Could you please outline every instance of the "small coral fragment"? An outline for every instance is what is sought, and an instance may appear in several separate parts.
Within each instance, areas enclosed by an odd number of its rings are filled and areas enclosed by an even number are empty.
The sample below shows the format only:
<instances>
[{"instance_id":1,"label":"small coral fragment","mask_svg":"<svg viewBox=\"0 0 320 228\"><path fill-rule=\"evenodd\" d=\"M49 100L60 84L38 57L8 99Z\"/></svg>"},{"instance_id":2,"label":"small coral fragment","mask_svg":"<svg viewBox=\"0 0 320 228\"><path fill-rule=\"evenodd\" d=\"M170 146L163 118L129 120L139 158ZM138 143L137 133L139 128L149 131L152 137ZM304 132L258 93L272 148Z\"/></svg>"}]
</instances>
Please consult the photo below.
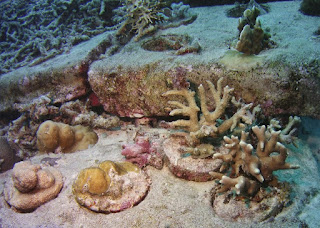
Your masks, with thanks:
<instances>
[{"instance_id":1,"label":"small coral fragment","mask_svg":"<svg viewBox=\"0 0 320 228\"><path fill-rule=\"evenodd\" d=\"M240 33L239 40L236 45L237 50L246 54L258 54L264 49L268 48L270 45L269 37L270 39L270 34L264 32L264 31L261 27L261 22L256 18L260 15L260 10L254 6L252 9L248 9L244 11L243 16L239 21L238 29Z\"/></svg>"},{"instance_id":2,"label":"small coral fragment","mask_svg":"<svg viewBox=\"0 0 320 228\"><path fill-rule=\"evenodd\" d=\"M87 149L89 145L94 144L98 141L98 137L95 132L91 131L88 127L81 126L79 125L75 126L71 126L62 123L58 123L48 120L41 124L37 132L37 145L40 152L53 152L60 148L62 152L72 152Z\"/></svg>"},{"instance_id":3,"label":"small coral fragment","mask_svg":"<svg viewBox=\"0 0 320 228\"><path fill-rule=\"evenodd\" d=\"M73 185L73 193L75 196L77 201L80 205L84 206L93 211L109 213L112 212L118 212L126 209L132 207L142 201L148 192L151 182L148 176L137 166L129 162L120 162L104 161L97 166L84 169L79 174Z\"/></svg>"},{"instance_id":4,"label":"small coral fragment","mask_svg":"<svg viewBox=\"0 0 320 228\"><path fill-rule=\"evenodd\" d=\"M118 37L124 36L125 37L129 37L135 34L134 39L135 41L139 41L143 36L156 32L159 28L163 29L175 27L192 23L197 17L197 15L193 15L187 11L191 7L187 5L183 5L183 3L175 4L170 5L172 9L167 8L163 8L162 2L155 0L125 0L123 6L113 11L119 16L115 16L114 19L122 21L119 25L116 35Z\"/></svg>"},{"instance_id":5,"label":"small coral fragment","mask_svg":"<svg viewBox=\"0 0 320 228\"><path fill-rule=\"evenodd\" d=\"M56 197L59 193L63 185L63 179L61 173L57 170L55 168L31 164L31 162L27 161L16 163L13 169L12 178L5 186L4 193L5 199L10 206L19 212L27 212L31 211L35 209L46 202Z\"/></svg>"}]
</instances>

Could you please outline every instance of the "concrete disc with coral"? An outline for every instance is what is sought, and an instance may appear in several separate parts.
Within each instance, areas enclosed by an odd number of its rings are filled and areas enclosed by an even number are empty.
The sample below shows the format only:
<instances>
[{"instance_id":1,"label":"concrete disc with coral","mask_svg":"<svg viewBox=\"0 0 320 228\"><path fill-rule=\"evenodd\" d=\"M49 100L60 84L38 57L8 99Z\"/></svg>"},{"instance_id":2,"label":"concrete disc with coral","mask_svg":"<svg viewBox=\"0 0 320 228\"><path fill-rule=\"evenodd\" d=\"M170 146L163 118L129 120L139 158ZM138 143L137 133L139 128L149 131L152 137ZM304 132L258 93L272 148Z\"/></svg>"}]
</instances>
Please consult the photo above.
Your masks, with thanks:
<instances>
[{"instance_id":1,"label":"concrete disc with coral","mask_svg":"<svg viewBox=\"0 0 320 228\"><path fill-rule=\"evenodd\" d=\"M288 188L284 186L277 188L266 189L262 189L257 193L255 197L251 199L235 195L235 192L229 191L220 194L217 190L221 187L217 186L212 189L212 204L214 212L222 219L234 222L236 221L241 222L260 222L275 216L280 213L285 205L289 200L289 193Z\"/></svg>"},{"instance_id":2,"label":"concrete disc with coral","mask_svg":"<svg viewBox=\"0 0 320 228\"><path fill-rule=\"evenodd\" d=\"M168 166L171 172L178 177L188 180L202 182L211 180L214 178L208 172L215 171L221 167L222 161L217 159L208 158L204 159L195 159L190 156L184 157L180 149L186 145L186 141L185 137L176 135L177 136L172 136L164 141L163 146L164 153L168 162ZM219 148L219 153L226 153L226 151L220 151L224 148Z\"/></svg>"},{"instance_id":3,"label":"concrete disc with coral","mask_svg":"<svg viewBox=\"0 0 320 228\"><path fill-rule=\"evenodd\" d=\"M12 177L5 185L4 190L4 197L6 201L11 207L17 211L22 212L30 212L32 211L41 205L55 198L59 193L63 186L63 177L61 173L56 169L52 167L48 167L43 165L33 165L29 162L22 162L16 163L15 167L13 168Z\"/></svg>"},{"instance_id":4,"label":"concrete disc with coral","mask_svg":"<svg viewBox=\"0 0 320 228\"><path fill-rule=\"evenodd\" d=\"M100 163L98 167L93 167L82 170L73 185L73 192L76 197L77 202L81 205L93 211L107 213L119 212L132 207L136 205L142 201L148 193L151 181L148 175L138 167L129 162L116 162L107 161Z\"/></svg>"}]
</instances>

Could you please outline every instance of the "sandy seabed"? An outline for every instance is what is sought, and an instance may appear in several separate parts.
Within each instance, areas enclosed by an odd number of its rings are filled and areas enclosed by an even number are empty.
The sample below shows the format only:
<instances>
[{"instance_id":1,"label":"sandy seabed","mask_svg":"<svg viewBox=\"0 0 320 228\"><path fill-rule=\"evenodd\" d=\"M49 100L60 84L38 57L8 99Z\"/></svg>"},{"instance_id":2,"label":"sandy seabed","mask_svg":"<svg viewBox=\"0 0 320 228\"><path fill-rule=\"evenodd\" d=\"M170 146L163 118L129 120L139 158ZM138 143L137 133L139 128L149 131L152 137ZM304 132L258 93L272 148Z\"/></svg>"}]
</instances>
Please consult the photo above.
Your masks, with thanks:
<instances>
[{"instance_id":1,"label":"sandy seabed","mask_svg":"<svg viewBox=\"0 0 320 228\"><path fill-rule=\"evenodd\" d=\"M116 161L123 160L121 153L123 143L132 143L136 130L132 127L131 130L118 130L99 133L99 140L97 144L86 150L68 154L41 154L30 159L35 164L39 164L43 158L59 158L54 167L61 171L64 177L64 186L57 198L46 203L30 213L17 213L7 205L1 194L0 201L0 216L1 227L214 227L237 227L242 226L249 227L253 225L257 227L301 227L301 221L296 215L300 214L309 220L310 216L303 208L302 196L297 196L290 205L281 212L276 218L257 224L230 222L216 216L211 206L211 190L216 183L212 181L206 182L196 182L180 179L171 174L166 165L161 171L149 166L145 170L152 180L150 191L142 202L132 208L117 213L107 214L93 212L79 205L72 194L72 184L81 169L92 166L105 160L111 160ZM316 178L319 182L319 177L313 177L314 173L309 170L314 168L313 162L309 161L309 165L298 170L285 170L282 179L289 175L293 178L304 176L302 186L293 186L295 194L306 191ZM6 179L10 178L11 170L0 175L1 192ZM310 151L306 151L307 147L301 142L298 149L303 149L306 155L310 155ZM149 131L165 131L162 129L145 129ZM299 164L306 162L307 158L303 158ZM312 206L312 201L306 206ZM297 163L298 157L293 162Z\"/></svg>"}]
</instances>

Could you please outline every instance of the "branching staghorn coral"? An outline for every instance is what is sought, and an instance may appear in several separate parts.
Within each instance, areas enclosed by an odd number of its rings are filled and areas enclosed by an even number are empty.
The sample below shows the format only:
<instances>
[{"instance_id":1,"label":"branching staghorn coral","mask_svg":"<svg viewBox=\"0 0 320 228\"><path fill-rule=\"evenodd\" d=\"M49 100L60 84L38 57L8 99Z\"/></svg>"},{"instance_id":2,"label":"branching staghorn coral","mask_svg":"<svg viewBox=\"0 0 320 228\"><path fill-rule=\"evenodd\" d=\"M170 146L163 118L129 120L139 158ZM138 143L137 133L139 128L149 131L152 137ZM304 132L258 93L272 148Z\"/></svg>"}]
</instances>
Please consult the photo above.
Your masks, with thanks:
<instances>
[{"instance_id":1,"label":"branching staghorn coral","mask_svg":"<svg viewBox=\"0 0 320 228\"><path fill-rule=\"evenodd\" d=\"M288 124L284 127L286 128L282 129L279 135L279 142L287 144L293 143L296 147L295 142L297 138L293 135L297 130L298 129L294 127L301 122L301 119L297 116L290 116L289 119ZM266 137L269 139L273 131L280 130L281 128L280 122L279 121L275 119L271 119L270 122L271 123L267 126Z\"/></svg>"},{"instance_id":2,"label":"branching staghorn coral","mask_svg":"<svg viewBox=\"0 0 320 228\"><path fill-rule=\"evenodd\" d=\"M182 96L187 100L188 106L177 101L169 101L170 105L178 107L170 112L170 116L181 115L189 117L189 120L179 120L169 123L174 127L185 127L190 132L188 141L190 147L186 149L187 152L192 154L193 157L207 157L213 154L213 146L209 144L202 144L201 139L208 137L216 138L224 134L229 131L233 131L238 126L243 127L244 124L252 124L252 122L254 117L249 109L251 108L253 104L247 104L240 106L233 116L225 120L221 124L221 120L232 97L230 93L234 90L226 85L222 90L222 84L223 78L220 78L217 83L217 88L215 88L214 84L209 81L207 83L215 104L215 108L214 111L209 111L204 87L202 85L198 86L202 115L199 121L198 114L200 110L195 101L195 92L186 89L180 90L172 90L162 94L165 96L177 95Z\"/></svg>"},{"instance_id":3,"label":"branching staghorn coral","mask_svg":"<svg viewBox=\"0 0 320 228\"><path fill-rule=\"evenodd\" d=\"M209 93L213 99L214 105L213 110L209 110L207 99L208 98L203 85L198 86L198 90L200 105L200 109L196 102L195 92L186 89L178 90L172 90L165 93L164 96L182 96L187 102L169 101L170 105L177 107L170 112L170 116L180 115L185 116L190 118L174 121L168 124L174 127L181 127L186 129L190 133L176 133L171 136L173 137L164 143L166 147L165 152L170 162L169 168L175 175L190 180L208 180L211 178L200 178L207 174L214 179L219 179L220 185L213 191L217 193L227 192L225 196L227 201L229 193L235 193L242 196L253 198L258 195L255 202L268 195L263 187L269 186L282 188L273 174L274 171L285 169L295 169L300 167L286 163L288 152L286 147L281 143L293 143L296 138L292 135L296 130L293 126L301 121L299 117L290 117L287 125L282 130L278 120L272 119L267 127L264 125L260 127L256 125L258 122L257 115L261 110L260 105L253 107L253 104L245 104L240 100L236 100L231 94L234 90L228 86L222 87L222 77L217 82L217 86L207 80ZM225 116L230 103L235 107L234 114L228 118ZM224 146L215 147L215 141L220 141L220 136L223 136ZM206 169L209 163L215 163L210 170ZM188 152L192 158L187 158ZM241 131L241 135L237 136L239 131Z\"/></svg>"},{"instance_id":4,"label":"branching staghorn coral","mask_svg":"<svg viewBox=\"0 0 320 228\"><path fill-rule=\"evenodd\" d=\"M273 175L273 171L284 169L296 169L300 167L286 163L287 154L288 156L286 147L279 142L280 131L272 131L270 136L267 136L267 131L264 125L260 127L255 126L251 129L257 138L258 142L255 151L253 146L247 142L249 133L242 132L241 138L233 136L229 137L225 136L224 139L225 143L225 147L229 149L229 154L215 153L212 158L224 160L224 164L220 168L220 172L211 172L210 174L221 181L222 187L218 192L224 192L231 189L234 189L238 195L247 195L252 196L257 192L263 183L274 185L278 185L277 180ZM227 171L231 166L231 172L230 176L221 173Z\"/></svg>"}]
</instances>

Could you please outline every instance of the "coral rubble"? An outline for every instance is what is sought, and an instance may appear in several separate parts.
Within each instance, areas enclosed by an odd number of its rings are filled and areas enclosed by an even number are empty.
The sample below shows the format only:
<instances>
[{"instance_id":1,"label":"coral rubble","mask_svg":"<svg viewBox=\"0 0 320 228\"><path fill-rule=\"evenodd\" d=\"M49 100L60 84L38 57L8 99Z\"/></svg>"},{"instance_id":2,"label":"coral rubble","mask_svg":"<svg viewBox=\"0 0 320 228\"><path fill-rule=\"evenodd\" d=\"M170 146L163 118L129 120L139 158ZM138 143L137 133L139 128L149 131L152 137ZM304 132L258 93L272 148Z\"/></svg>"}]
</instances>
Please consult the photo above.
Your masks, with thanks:
<instances>
[{"instance_id":1,"label":"coral rubble","mask_svg":"<svg viewBox=\"0 0 320 228\"><path fill-rule=\"evenodd\" d=\"M196 53L200 52L201 48L200 44L199 44L198 40L192 40L192 38L187 35L166 34L168 35L162 35L154 37L142 43L142 48L151 51L160 51L175 50L175 54L177 55L181 55L189 53Z\"/></svg>"},{"instance_id":2,"label":"coral rubble","mask_svg":"<svg viewBox=\"0 0 320 228\"><path fill-rule=\"evenodd\" d=\"M1 27L0 29L1 37L0 47L2 51L0 58L0 74L8 72L14 69L28 64L32 66L41 63L62 53L69 51L72 46L88 40L92 37L106 31L108 24L110 27L111 15L110 13L111 9L110 3L105 4L105 1L80 0L66 1L55 0L51 1L36 1L34 0L27 2L19 0L11 2L6 0L0 2L1 16L0 15Z\"/></svg>"},{"instance_id":3,"label":"coral rubble","mask_svg":"<svg viewBox=\"0 0 320 228\"><path fill-rule=\"evenodd\" d=\"M62 123L58 123L48 120L41 124L37 132L37 145L40 152L53 152L59 150L63 152L74 152L74 151L87 149L89 145L94 145L98 141L98 137L96 133L92 131L88 128L80 125L75 126L71 126Z\"/></svg>"},{"instance_id":4,"label":"coral rubble","mask_svg":"<svg viewBox=\"0 0 320 228\"><path fill-rule=\"evenodd\" d=\"M118 212L134 206L143 200L148 192L151 182L148 176L137 166L129 162L120 162L104 161L97 166L99 167L92 167L82 170L79 174L73 185L73 193L75 196L77 201L80 205L84 206L93 211L98 212L103 212L107 213L114 212Z\"/></svg>"},{"instance_id":5,"label":"coral rubble","mask_svg":"<svg viewBox=\"0 0 320 228\"><path fill-rule=\"evenodd\" d=\"M12 172L12 176L11 180L6 183L4 190L4 195L5 199L10 206L16 210L20 212L29 212L35 209L46 202L56 197L59 193L63 185L63 178L60 172L54 168L40 165L34 165L28 161L24 161L15 164Z\"/></svg>"}]
</instances>

